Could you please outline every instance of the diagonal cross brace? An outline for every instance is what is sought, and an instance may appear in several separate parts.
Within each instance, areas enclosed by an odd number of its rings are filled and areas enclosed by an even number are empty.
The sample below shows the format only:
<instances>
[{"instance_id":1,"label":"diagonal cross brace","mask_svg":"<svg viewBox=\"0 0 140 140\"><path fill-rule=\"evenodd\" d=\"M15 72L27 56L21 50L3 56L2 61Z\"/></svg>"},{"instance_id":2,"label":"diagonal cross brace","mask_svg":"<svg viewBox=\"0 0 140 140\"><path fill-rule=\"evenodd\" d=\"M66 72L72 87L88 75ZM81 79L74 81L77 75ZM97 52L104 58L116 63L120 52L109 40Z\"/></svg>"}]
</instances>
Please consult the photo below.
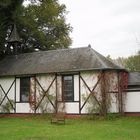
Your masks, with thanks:
<instances>
[{"instance_id":1,"label":"diagonal cross brace","mask_svg":"<svg viewBox=\"0 0 140 140\"><path fill-rule=\"evenodd\" d=\"M91 90L85 81L82 77L81 75L80 78L81 78L83 82L86 86L90 92L89 96L87 98L80 109L81 111L89 99L92 94L94 98L100 107L100 104L93 92L94 92L95 89L102 78L102 75L101 75L98 80L94 86L92 90Z\"/></svg>"},{"instance_id":2,"label":"diagonal cross brace","mask_svg":"<svg viewBox=\"0 0 140 140\"><path fill-rule=\"evenodd\" d=\"M5 92L5 91L1 85L0 86L0 87L2 90L4 94L5 95L0 103L1 106L4 101L6 97L7 99L14 110L15 110L14 106L13 105L8 97L8 94L15 82L15 80L14 80L11 85L7 92Z\"/></svg>"},{"instance_id":3,"label":"diagonal cross brace","mask_svg":"<svg viewBox=\"0 0 140 140\"><path fill-rule=\"evenodd\" d=\"M42 101L45 97L46 95L48 99L51 104L54 108L55 109L56 109L54 104L53 103L50 99L48 95L46 94L49 90L52 85L56 79L56 75L55 77L51 83L46 91L44 90L40 83L36 78L35 76L35 80L38 84L42 90L43 92L43 96L41 100L39 102L35 109L36 110L37 110Z\"/></svg>"}]
</instances>

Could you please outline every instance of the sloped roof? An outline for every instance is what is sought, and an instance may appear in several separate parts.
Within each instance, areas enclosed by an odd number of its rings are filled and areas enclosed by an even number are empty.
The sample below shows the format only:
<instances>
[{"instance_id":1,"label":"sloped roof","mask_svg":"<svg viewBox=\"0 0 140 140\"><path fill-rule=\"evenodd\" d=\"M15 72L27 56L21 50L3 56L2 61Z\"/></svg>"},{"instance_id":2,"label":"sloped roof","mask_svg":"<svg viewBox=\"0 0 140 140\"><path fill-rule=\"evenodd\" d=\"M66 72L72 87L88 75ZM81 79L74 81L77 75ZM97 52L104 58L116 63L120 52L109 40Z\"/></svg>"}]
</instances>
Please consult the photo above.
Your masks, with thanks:
<instances>
[{"instance_id":1,"label":"sloped roof","mask_svg":"<svg viewBox=\"0 0 140 140\"><path fill-rule=\"evenodd\" d=\"M130 72L129 74L128 85L140 85L140 72Z\"/></svg>"},{"instance_id":2,"label":"sloped roof","mask_svg":"<svg viewBox=\"0 0 140 140\"><path fill-rule=\"evenodd\" d=\"M33 74L47 73L64 72L76 71L91 70L102 70L109 69L122 70L122 68L116 65L94 50L90 47L81 47L83 48L63 49L47 51L43 51L31 53L20 54L18 55L8 56L1 61L0 62L0 76L20 75Z\"/></svg>"}]
</instances>

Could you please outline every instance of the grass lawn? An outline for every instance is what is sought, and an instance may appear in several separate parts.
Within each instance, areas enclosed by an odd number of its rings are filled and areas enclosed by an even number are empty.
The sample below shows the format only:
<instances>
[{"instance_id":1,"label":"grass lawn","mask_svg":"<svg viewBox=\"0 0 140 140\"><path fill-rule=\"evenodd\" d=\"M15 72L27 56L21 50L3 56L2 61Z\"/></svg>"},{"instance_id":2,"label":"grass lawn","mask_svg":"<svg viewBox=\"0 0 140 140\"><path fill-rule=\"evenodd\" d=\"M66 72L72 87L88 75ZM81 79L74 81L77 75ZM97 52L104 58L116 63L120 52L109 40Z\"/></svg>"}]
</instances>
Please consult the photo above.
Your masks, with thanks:
<instances>
[{"instance_id":1,"label":"grass lawn","mask_svg":"<svg viewBox=\"0 0 140 140\"><path fill-rule=\"evenodd\" d=\"M0 118L0 140L140 140L140 117L126 117L120 118L113 120L91 120L83 118L81 119L67 119L65 125L61 125L51 124L49 119L45 116L39 116L35 117L14 118Z\"/></svg>"}]
</instances>

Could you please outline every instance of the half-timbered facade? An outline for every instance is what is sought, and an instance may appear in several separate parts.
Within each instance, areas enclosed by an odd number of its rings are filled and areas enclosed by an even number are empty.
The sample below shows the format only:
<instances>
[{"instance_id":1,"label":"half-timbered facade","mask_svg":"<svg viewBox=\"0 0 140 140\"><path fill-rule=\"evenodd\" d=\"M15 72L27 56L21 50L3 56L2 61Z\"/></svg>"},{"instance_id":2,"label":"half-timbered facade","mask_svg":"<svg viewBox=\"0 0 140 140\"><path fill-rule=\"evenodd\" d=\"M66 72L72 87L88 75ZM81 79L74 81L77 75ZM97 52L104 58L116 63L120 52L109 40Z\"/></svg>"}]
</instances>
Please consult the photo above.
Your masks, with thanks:
<instances>
[{"instance_id":1,"label":"half-timbered facade","mask_svg":"<svg viewBox=\"0 0 140 140\"><path fill-rule=\"evenodd\" d=\"M111 112L115 113L120 112L130 112L134 110L130 110L125 110L128 109L125 105L129 106L129 102L131 102L131 99L127 99L127 103L124 101L127 97L126 91L128 83L128 74L126 70L114 64L108 60L103 56L94 50L90 47L82 47L84 48L67 49L55 50L22 54L8 56L0 61L0 113L51 113L64 112L68 114L78 114L99 113L104 113ZM140 108L135 111L140 112ZM140 107L140 103L138 106Z\"/></svg>"}]
</instances>

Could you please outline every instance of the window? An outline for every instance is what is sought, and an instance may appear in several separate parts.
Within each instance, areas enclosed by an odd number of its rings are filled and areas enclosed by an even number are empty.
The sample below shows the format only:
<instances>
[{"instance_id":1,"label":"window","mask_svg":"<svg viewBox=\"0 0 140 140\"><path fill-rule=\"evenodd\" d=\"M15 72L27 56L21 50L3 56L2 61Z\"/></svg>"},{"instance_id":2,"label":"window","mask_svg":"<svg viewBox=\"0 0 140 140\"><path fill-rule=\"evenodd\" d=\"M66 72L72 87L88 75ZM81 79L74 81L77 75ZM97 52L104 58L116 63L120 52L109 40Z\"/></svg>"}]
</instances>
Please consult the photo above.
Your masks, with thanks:
<instances>
[{"instance_id":1,"label":"window","mask_svg":"<svg viewBox=\"0 0 140 140\"><path fill-rule=\"evenodd\" d=\"M140 91L140 85L128 85L127 91Z\"/></svg>"},{"instance_id":2,"label":"window","mask_svg":"<svg viewBox=\"0 0 140 140\"><path fill-rule=\"evenodd\" d=\"M30 87L30 78L28 77L24 78L20 78L20 102L28 102L29 101Z\"/></svg>"},{"instance_id":3,"label":"window","mask_svg":"<svg viewBox=\"0 0 140 140\"><path fill-rule=\"evenodd\" d=\"M63 80L62 78L63 82L63 101L74 101L74 83L73 76L71 75L69 76L63 76Z\"/></svg>"}]
</instances>

